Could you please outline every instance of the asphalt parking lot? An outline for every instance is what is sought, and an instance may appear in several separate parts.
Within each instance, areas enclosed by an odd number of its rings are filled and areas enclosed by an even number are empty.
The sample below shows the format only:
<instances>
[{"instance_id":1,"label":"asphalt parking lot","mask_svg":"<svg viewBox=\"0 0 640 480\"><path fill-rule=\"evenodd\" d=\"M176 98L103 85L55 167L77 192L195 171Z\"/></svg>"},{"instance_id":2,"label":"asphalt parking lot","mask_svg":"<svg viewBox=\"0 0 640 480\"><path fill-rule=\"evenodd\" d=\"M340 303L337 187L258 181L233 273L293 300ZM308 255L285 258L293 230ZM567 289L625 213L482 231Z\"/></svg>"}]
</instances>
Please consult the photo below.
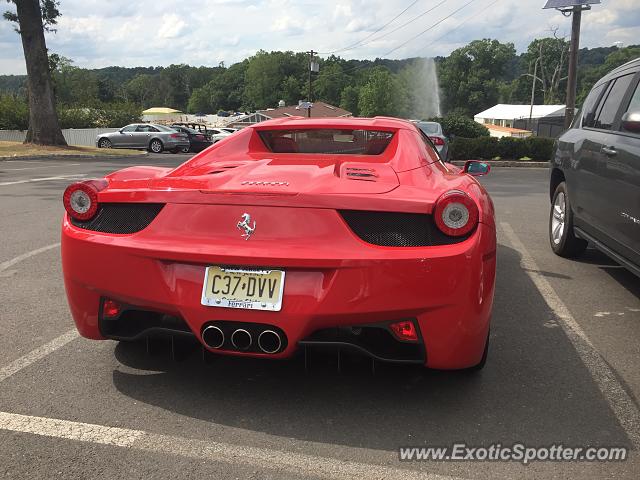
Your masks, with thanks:
<instances>
[{"instance_id":1,"label":"asphalt parking lot","mask_svg":"<svg viewBox=\"0 0 640 480\"><path fill-rule=\"evenodd\" d=\"M92 178L135 163L175 165L189 157L181 155L150 155L144 158L74 159L0 161L0 475L9 478L338 478L428 478L639 478L640 416L637 399L640 394L640 280L591 248L578 262L554 257L547 242L548 187L546 169L496 168L483 181L493 197L499 226L498 273L489 359L485 370L476 375L447 372L425 372L418 368L378 366L373 372L368 363L355 362L339 371L331 362L317 362L306 372L300 361L272 362L218 358L184 346L173 359L169 346L160 342L133 344L88 341L77 336L67 307L61 275L59 245L62 190L76 178ZM515 462L399 462L399 446L445 446L461 441L475 446L521 442L529 446L624 446L632 450L625 462L538 462L525 466Z\"/></svg>"}]
</instances>

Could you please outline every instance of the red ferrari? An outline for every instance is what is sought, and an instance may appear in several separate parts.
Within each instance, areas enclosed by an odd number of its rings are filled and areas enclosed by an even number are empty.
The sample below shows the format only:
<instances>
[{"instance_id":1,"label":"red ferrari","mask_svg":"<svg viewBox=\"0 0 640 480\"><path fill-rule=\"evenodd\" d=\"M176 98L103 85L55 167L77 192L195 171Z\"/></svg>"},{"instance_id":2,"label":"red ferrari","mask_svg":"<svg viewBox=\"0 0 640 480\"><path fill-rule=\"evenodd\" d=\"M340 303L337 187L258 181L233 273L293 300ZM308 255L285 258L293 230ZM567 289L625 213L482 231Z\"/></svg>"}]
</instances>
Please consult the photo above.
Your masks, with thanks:
<instances>
[{"instance_id":1,"label":"red ferrari","mask_svg":"<svg viewBox=\"0 0 640 480\"><path fill-rule=\"evenodd\" d=\"M350 349L382 361L419 364L436 369L479 369L486 361L495 280L496 240L493 203L474 176L488 173L488 165L471 160L462 170L442 161L430 140L410 122L389 118L306 119L295 117L258 123L224 139L174 169L155 167L128 167L100 179L71 184L63 195L62 254L64 279L71 312L81 335L93 339L135 340L159 333L196 337L208 350L222 354L284 359L305 348Z\"/></svg>"}]
</instances>

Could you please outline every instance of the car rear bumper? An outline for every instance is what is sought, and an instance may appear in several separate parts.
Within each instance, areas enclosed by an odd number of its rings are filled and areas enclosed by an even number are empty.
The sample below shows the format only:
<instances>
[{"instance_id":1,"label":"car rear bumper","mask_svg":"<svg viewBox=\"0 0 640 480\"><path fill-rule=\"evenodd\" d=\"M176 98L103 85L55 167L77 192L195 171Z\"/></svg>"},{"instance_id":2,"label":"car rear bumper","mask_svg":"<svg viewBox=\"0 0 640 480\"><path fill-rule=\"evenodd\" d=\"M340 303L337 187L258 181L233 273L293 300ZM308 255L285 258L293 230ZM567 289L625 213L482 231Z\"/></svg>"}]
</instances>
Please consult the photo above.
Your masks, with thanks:
<instances>
[{"instance_id":1,"label":"car rear bumper","mask_svg":"<svg viewBox=\"0 0 640 480\"><path fill-rule=\"evenodd\" d=\"M241 243L242 252L227 248L223 252L209 255L199 247L186 245L182 248L149 238L141 242L144 232L132 235L108 235L89 232L71 224L65 215L62 227L62 257L65 285L72 316L81 335L94 339L105 339L99 324L100 303L106 298L182 320L188 329L183 333L192 334L202 341L202 328L214 322L239 322L278 327L286 336L286 348L277 354L249 353L254 356L282 358L291 356L302 342L313 340L318 333L339 327L355 327L411 319L416 322L426 353L426 365L433 368L452 369L470 367L480 362L488 332L494 293L496 254L495 229L481 223L470 238L458 244L437 247L391 248L362 245L371 254L352 258L313 258L291 249L286 260L275 254L270 258L246 255L248 243ZM205 266L219 264L283 268L286 272L281 312L274 312L210 307L201 305ZM229 355L248 355L244 353L225 350Z\"/></svg>"}]
</instances>

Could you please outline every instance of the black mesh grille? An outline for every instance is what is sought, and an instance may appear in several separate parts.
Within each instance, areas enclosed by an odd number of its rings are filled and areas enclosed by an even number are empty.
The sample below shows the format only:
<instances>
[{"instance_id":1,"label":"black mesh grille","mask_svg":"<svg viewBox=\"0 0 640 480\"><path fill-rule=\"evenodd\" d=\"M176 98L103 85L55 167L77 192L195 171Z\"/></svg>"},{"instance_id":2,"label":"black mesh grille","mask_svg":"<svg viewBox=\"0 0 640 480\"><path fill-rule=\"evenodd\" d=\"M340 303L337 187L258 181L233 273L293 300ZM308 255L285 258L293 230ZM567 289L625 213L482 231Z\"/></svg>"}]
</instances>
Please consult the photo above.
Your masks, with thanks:
<instances>
[{"instance_id":1,"label":"black mesh grille","mask_svg":"<svg viewBox=\"0 0 640 480\"><path fill-rule=\"evenodd\" d=\"M72 224L78 227L89 230L106 233L125 234L129 234L138 232L147 227L154 219L164 206L164 204L146 203L105 203L100 205L98 212L95 217L87 221L71 220Z\"/></svg>"},{"instance_id":2,"label":"black mesh grille","mask_svg":"<svg viewBox=\"0 0 640 480\"><path fill-rule=\"evenodd\" d=\"M436 226L431 215L410 213L359 211L343 211L339 212L354 233L364 241L376 245L382 246L409 247L445 245L458 243L468 238L471 234L459 237L452 237L444 234Z\"/></svg>"}]
</instances>

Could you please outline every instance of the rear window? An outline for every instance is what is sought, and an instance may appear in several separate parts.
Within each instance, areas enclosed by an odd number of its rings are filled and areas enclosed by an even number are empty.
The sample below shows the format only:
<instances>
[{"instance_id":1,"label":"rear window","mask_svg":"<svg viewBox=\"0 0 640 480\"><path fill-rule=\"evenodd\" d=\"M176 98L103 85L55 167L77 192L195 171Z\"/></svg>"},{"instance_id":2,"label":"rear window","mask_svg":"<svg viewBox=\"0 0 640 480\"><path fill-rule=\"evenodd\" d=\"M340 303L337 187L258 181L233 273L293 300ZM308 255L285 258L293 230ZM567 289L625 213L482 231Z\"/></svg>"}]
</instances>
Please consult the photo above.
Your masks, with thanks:
<instances>
[{"instance_id":1,"label":"rear window","mask_svg":"<svg viewBox=\"0 0 640 480\"><path fill-rule=\"evenodd\" d=\"M440 134L441 132L440 125L437 123L418 122L420 123L417 123L418 127L427 135L432 134Z\"/></svg>"},{"instance_id":2,"label":"rear window","mask_svg":"<svg viewBox=\"0 0 640 480\"><path fill-rule=\"evenodd\" d=\"M299 129L287 130L280 129L278 130L263 130L258 133L268 149L275 153L338 154L374 155L378 155L384 152L393 137L393 132L372 130L354 129Z\"/></svg>"}]
</instances>

